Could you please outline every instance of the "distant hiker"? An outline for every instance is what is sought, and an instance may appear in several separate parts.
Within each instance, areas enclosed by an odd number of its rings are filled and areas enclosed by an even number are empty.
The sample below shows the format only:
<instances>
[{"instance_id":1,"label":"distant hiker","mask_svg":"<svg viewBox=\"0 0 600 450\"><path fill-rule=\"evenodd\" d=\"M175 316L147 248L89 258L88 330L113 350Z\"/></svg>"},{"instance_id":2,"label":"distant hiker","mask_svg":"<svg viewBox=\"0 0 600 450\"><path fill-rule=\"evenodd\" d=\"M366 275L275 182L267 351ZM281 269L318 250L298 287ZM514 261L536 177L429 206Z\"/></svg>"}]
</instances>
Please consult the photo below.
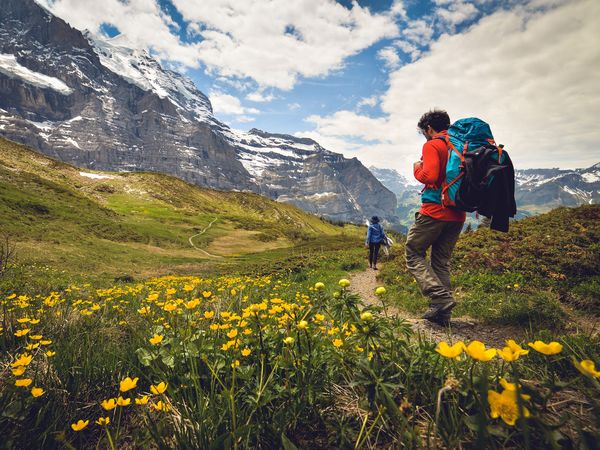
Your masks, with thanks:
<instances>
[{"instance_id":1,"label":"distant hiker","mask_svg":"<svg viewBox=\"0 0 600 450\"><path fill-rule=\"evenodd\" d=\"M408 234L406 244L406 266L415 278L422 293L430 298L429 309L422 318L441 325L448 325L452 310L456 305L451 289L449 265L451 256L462 229L466 216L465 212L442 206L441 197L442 185L445 179L448 150L445 140L450 123L449 115L443 110L433 110L423 115L418 122L418 128L427 140L423 147L421 160L414 163L414 177L425 185L422 195L422 205ZM426 261L426 251L431 248L431 262Z\"/></svg>"},{"instance_id":2,"label":"distant hiker","mask_svg":"<svg viewBox=\"0 0 600 450\"><path fill-rule=\"evenodd\" d=\"M378 216L372 216L368 227L366 240L365 243L365 247L369 248L369 267L377 271L377 261L380 248L387 238L384 231L383 226L379 222Z\"/></svg>"}]
</instances>

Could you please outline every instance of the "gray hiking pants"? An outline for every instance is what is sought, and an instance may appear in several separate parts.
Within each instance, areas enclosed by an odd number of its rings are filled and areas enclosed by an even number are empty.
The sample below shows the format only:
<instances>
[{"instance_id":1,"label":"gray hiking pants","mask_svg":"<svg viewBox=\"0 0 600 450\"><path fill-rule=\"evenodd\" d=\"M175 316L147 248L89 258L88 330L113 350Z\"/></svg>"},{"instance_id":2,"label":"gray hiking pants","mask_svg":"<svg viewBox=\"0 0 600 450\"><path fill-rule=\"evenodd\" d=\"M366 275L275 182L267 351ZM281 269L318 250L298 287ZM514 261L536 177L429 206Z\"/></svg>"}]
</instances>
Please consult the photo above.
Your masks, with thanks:
<instances>
[{"instance_id":1,"label":"gray hiking pants","mask_svg":"<svg viewBox=\"0 0 600 450\"><path fill-rule=\"evenodd\" d=\"M443 221L417 213L415 221L408 234L406 244L406 266L415 278L422 293L430 298L430 305L435 306L453 301L451 287L449 265L451 256L462 229L464 222L453 222ZM431 246L431 262L426 260L426 252Z\"/></svg>"}]
</instances>

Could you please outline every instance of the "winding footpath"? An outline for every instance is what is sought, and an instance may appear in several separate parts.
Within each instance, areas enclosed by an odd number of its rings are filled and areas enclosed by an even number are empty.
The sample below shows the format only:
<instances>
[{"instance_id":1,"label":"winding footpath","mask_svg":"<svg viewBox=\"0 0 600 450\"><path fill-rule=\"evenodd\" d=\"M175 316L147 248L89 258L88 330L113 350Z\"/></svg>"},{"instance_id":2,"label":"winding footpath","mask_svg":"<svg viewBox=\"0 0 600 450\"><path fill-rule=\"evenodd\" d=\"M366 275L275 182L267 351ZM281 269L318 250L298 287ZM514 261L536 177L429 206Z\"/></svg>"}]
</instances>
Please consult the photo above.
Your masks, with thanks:
<instances>
[{"instance_id":1,"label":"winding footpath","mask_svg":"<svg viewBox=\"0 0 600 450\"><path fill-rule=\"evenodd\" d=\"M454 343L459 340L466 342L473 340L480 340L488 346L504 347L506 339L518 339L524 334L523 330L513 326L503 326L484 324L474 319L465 317L452 318L450 326L446 328L415 317L393 305L384 305L381 300L374 293L375 289L383 284L378 283L376 276L378 272L368 269L366 271L353 274L349 277L351 290L361 297L366 305L384 307L387 314L397 316L410 324L413 330L436 342L445 341Z\"/></svg>"},{"instance_id":2,"label":"winding footpath","mask_svg":"<svg viewBox=\"0 0 600 450\"><path fill-rule=\"evenodd\" d=\"M203 230L196 234L190 237L188 240L191 246L205 255L209 257L216 258L223 258L223 256L218 255L214 255L210 253L203 249L196 246L193 241L194 238L203 234L209 229L211 228L212 224L218 220L218 218L214 218Z\"/></svg>"}]
</instances>

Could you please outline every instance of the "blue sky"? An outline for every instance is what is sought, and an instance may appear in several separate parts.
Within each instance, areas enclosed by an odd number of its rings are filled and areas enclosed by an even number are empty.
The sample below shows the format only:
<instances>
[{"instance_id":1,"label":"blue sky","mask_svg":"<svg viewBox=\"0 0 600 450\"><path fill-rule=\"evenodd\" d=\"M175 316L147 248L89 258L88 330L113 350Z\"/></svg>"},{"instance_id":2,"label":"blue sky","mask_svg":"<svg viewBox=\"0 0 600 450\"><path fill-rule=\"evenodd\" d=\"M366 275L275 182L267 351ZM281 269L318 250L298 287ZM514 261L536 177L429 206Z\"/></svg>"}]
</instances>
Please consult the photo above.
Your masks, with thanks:
<instances>
[{"instance_id":1,"label":"blue sky","mask_svg":"<svg viewBox=\"0 0 600 450\"><path fill-rule=\"evenodd\" d=\"M125 35L134 47L147 49L167 66L186 73L211 100L217 117L234 128L246 130L254 127L273 132L312 137L328 149L360 158L366 165L395 168L407 176L423 142L414 129L420 114L433 107L446 108L453 119L468 116L479 116L490 123L498 141L505 143L518 167L584 167L600 161L599 138L594 118L600 114L600 95L596 85L600 75L600 36L593 18L600 14L600 3L596 0L385 0L379 1L289 0L104 0L39 0L74 26L105 36Z\"/></svg>"}]
</instances>

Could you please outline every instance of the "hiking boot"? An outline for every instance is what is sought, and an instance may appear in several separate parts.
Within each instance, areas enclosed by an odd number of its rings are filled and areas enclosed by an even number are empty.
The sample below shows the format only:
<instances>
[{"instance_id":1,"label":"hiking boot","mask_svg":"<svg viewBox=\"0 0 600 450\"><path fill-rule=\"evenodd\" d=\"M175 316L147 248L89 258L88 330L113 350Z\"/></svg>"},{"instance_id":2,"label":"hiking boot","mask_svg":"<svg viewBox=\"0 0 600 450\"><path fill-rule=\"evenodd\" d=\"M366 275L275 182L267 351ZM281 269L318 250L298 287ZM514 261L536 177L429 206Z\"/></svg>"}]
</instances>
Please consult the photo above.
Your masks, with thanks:
<instances>
[{"instance_id":1,"label":"hiking boot","mask_svg":"<svg viewBox=\"0 0 600 450\"><path fill-rule=\"evenodd\" d=\"M440 322L445 322L449 323L451 312L457 303L454 301L450 301L443 304L435 305L431 305L422 318L429 321L440 324Z\"/></svg>"},{"instance_id":2,"label":"hiking boot","mask_svg":"<svg viewBox=\"0 0 600 450\"><path fill-rule=\"evenodd\" d=\"M447 327L450 325L450 321L451 315L449 314L441 314L443 315L435 316L431 319L427 319L429 322L434 323L438 325L443 327Z\"/></svg>"}]
</instances>

